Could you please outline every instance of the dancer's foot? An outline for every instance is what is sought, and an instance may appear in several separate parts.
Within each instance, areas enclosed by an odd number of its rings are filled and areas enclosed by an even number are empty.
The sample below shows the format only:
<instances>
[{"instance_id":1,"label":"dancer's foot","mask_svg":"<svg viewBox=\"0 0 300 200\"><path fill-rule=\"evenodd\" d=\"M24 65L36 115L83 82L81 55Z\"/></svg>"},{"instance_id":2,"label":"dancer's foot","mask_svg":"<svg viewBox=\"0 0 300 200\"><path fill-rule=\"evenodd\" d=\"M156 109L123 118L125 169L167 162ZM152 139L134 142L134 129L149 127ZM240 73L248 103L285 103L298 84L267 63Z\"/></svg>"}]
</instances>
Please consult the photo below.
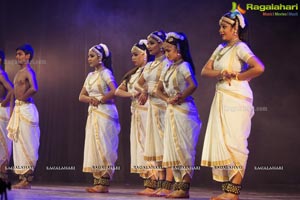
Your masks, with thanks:
<instances>
[{"instance_id":1,"label":"dancer's foot","mask_svg":"<svg viewBox=\"0 0 300 200\"><path fill-rule=\"evenodd\" d=\"M90 193L108 193L109 191L107 186L98 185L94 185L96 186L86 188L86 191Z\"/></svg>"},{"instance_id":2,"label":"dancer's foot","mask_svg":"<svg viewBox=\"0 0 300 200\"><path fill-rule=\"evenodd\" d=\"M13 189L31 189L31 185L30 182L29 182L26 180L21 180L20 182L12 186Z\"/></svg>"},{"instance_id":3,"label":"dancer's foot","mask_svg":"<svg viewBox=\"0 0 300 200\"><path fill-rule=\"evenodd\" d=\"M154 189L150 188L145 188L145 189L139 192L137 192L137 195L144 195L148 196L154 193L156 191Z\"/></svg>"},{"instance_id":4,"label":"dancer's foot","mask_svg":"<svg viewBox=\"0 0 300 200\"><path fill-rule=\"evenodd\" d=\"M176 190L171 193L167 195L166 194L166 198L189 198L189 193L188 191L180 190Z\"/></svg>"},{"instance_id":5,"label":"dancer's foot","mask_svg":"<svg viewBox=\"0 0 300 200\"><path fill-rule=\"evenodd\" d=\"M211 197L210 200L239 200L239 196L231 193L224 193L220 195L215 197Z\"/></svg>"},{"instance_id":6,"label":"dancer's foot","mask_svg":"<svg viewBox=\"0 0 300 200\"><path fill-rule=\"evenodd\" d=\"M171 192L171 190L167 190L167 189L160 188L160 189L156 191L152 194L149 196L154 197L164 197L170 194Z\"/></svg>"}]
</instances>

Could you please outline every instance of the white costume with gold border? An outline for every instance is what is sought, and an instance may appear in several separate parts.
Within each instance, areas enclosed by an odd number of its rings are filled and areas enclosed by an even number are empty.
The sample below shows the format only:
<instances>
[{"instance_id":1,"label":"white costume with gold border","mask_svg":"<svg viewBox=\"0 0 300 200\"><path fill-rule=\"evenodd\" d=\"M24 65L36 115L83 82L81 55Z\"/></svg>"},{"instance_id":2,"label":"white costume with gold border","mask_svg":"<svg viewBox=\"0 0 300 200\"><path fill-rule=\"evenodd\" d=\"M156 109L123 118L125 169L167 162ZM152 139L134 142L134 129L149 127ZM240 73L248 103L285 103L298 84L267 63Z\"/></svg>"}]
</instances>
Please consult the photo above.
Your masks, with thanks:
<instances>
[{"instance_id":1,"label":"white costume with gold border","mask_svg":"<svg viewBox=\"0 0 300 200\"><path fill-rule=\"evenodd\" d=\"M146 124L147 118L148 102L142 106L138 104L137 98L133 98L131 105L131 119L130 136L130 140L131 166L131 170L130 168L131 173L139 173L141 177L145 178L149 178L149 169L147 168L148 164L144 159ZM127 86L127 91L131 93L135 93L137 92L134 86L143 72L144 67L140 67L134 74L133 73L127 83L123 82L124 85Z\"/></svg>"},{"instance_id":2,"label":"white costume with gold border","mask_svg":"<svg viewBox=\"0 0 300 200\"><path fill-rule=\"evenodd\" d=\"M207 127L203 149L201 165L212 167L214 180L222 182L231 180L239 172L243 177L245 170L249 151L247 147L248 143L247 140L249 136L251 127L251 119L254 113L252 102L253 97L251 89L247 81L231 80L231 85L224 81L219 81L216 85L216 92L212 103ZM247 65L245 64L250 57L254 56L252 52L244 42L239 42L233 46L228 46L224 48L222 44L217 47L210 59L214 61L213 66L214 70L221 70L225 69L232 72L241 72L247 70Z\"/></svg>"},{"instance_id":3,"label":"white costume with gold border","mask_svg":"<svg viewBox=\"0 0 300 200\"><path fill-rule=\"evenodd\" d=\"M15 106L7 127L8 132L8 136L13 142L13 152L14 170L16 174L26 174L29 170L33 171L36 165L38 158L38 152L40 141L39 115L36 106L32 103L22 102L24 101L15 100Z\"/></svg>"},{"instance_id":4,"label":"white costume with gold border","mask_svg":"<svg viewBox=\"0 0 300 200\"><path fill-rule=\"evenodd\" d=\"M119 122L118 113L115 105L112 101L111 103L100 104L96 106L89 105L88 112L88 116L86 126L86 133L85 138L84 153L83 172L87 172L97 174L95 178L99 178L107 173L111 177L111 179L115 169L115 162L117 159L118 139L118 135L120 131L120 126ZM115 81L113 76L110 70L106 68L102 70L89 73L85 81L84 86L89 96L97 98L99 100L107 93L109 92L109 82Z\"/></svg>"},{"instance_id":5,"label":"white costume with gold border","mask_svg":"<svg viewBox=\"0 0 300 200\"><path fill-rule=\"evenodd\" d=\"M196 146L200 132L201 123L197 109L192 97L190 96L185 99L185 101L179 105L174 105L168 104L165 116L165 121L163 166L167 168L172 167L174 176L176 182L182 182L185 175L187 174L192 178L196 151ZM187 87L186 78L192 76L189 63L184 62L172 64L168 69L163 71L160 79L163 83L164 89L168 96L174 96L179 93L182 93Z\"/></svg>"},{"instance_id":6,"label":"white costume with gold border","mask_svg":"<svg viewBox=\"0 0 300 200\"><path fill-rule=\"evenodd\" d=\"M148 161L162 161L163 157L164 120L166 107L166 103L159 98L153 96L154 91L155 92L161 73L163 69L169 67L169 62L165 56L160 56L162 57L157 58L152 62L147 63L144 70L143 74L142 74L146 82L146 86L148 89L148 111L146 127L145 150L144 155L144 159Z\"/></svg>"}]
</instances>

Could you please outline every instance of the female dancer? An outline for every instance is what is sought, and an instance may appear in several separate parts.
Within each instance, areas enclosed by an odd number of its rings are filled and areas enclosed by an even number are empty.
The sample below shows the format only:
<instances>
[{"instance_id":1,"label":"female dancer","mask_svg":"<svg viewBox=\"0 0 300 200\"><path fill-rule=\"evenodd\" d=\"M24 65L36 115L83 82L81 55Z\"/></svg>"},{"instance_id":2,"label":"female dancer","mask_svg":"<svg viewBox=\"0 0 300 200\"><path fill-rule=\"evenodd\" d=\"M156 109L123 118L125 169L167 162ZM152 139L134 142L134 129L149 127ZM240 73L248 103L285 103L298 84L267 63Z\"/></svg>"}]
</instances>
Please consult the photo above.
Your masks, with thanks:
<instances>
[{"instance_id":1,"label":"female dancer","mask_svg":"<svg viewBox=\"0 0 300 200\"><path fill-rule=\"evenodd\" d=\"M138 105L138 98L140 94L134 87L134 85L140 77L146 64L150 60L149 52L147 48L147 40L140 40L138 43L134 44L131 50L132 57L132 61L135 67L125 74L121 84L117 89L115 93L116 96L132 98L131 109L131 117L130 140L131 164L131 173L137 173L144 179L149 178L150 172L147 163L144 159L145 137L146 128L147 112L147 104L143 105Z\"/></svg>"},{"instance_id":2,"label":"female dancer","mask_svg":"<svg viewBox=\"0 0 300 200\"><path fill-rule=\"evenodd\" d=\"M142 74L135 86L137 90L141 93L138 100L140 104L144 104L148 100L148 111L146 126L145 146L144 155L144 159L149 162L155 163L153 167L152 174L150 178L146 179L144 183L145 189L137 194L146 195L151 195L157 188L159 191L162 186L165 179L165 173L162 167L163 149L164 127L164 118L166 106L166 103L159 98L153 95L163 69L168 67L169 63L164 54L163 47L163 43L166 37L165 33L162 31L155 31L150 34L147 38L148 42L148 47L149 53L155 57L155 61L150 62L146 65Z\"/></svg>"},{"instance_id":3,"label":"female dancer","mask_svg":"<svg viewBox=\"0 0 300 200\"><path fill-rule=\"evenodd\" d=\"M219 45L203 68L202 72L202 76L218 79L215 96L211 107L203 149L201 165L212 167L213 179L220 182L223 182L222 189L224 193L216 197L212 197L213 200L224 199L228 199L237 200L240 193L242 179L244 175L248 156L247 139L249 137L251 125L251 119L254 113L252 103L254 99L248 81L262 74L264 70L264 66L261 62L252 52L244 41L244 36L247 26L245 19L239 11L235 10L222 16L219 22L220 27L219 31L224 43Z\"/></svg>"},{"instance_id":4,"label":"female dancer","mask_svg":"<svg viewBox=\"0 0 300 200\"><path fill-rule=\"evenodd\" d=\"M84 154L83 172L93 173L94 181L94 186L87 188L87 192L96 193L94 192L104 193L108 192L108 188L110 184L109 180L112 178L114 171L114 165L117 158L118 136L120 130L120 126L118 118L118 113L115 105L113 99L116 87L116 83L112 73L111 62L111 54L106 45L104 43L91 47L88 53L88 64L96 70L88 74L79 96L79 101L89 104L88 115L86 127L86 132Z\"/></svg>"},{"instance_id":5,"label":"female dancer","mask_svg":"<svg viewBox=\"0 0 300 200\"><path fill-rule=\"evenodd\" d=\"M169 198L189 198L189 193L190 183L192 178L196 151L195 147L197 143L201 127L201 123L197 109L192 96L197 87L197 82L194 73L194 65L190 54L188 41L186 36L182 33L171 32L167 34L167 38L164 47L166 56L172 63L170 67L162 72L162 75L158 84L157 95L167 102L167 108L165 116L165 129L163 163L163 167L172 168L175 180L174 191L166 196Z\"/></svg>"}]
</instances>

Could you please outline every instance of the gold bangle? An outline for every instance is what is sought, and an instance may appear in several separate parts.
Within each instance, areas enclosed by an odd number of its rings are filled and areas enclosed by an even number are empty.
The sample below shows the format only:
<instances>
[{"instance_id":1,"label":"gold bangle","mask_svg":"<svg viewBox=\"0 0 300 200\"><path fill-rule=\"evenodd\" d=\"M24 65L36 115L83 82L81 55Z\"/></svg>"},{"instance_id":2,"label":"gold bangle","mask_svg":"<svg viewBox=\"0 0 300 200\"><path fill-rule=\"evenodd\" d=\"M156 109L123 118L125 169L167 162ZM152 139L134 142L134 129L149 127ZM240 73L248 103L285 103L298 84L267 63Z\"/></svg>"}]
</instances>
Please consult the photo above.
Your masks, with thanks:
<instances>
[{"instance_id":1,"label":"gold bangle","mask_svg":"<svg viewBox=\"0 0 300 200\"><path fill-rule=\"evenodd\" d=\"M225 79L224 78L223 73L225 70L226 69L222 69L220 72L218 79L221 80Z\"/></svg>"},{"instance_id":2,"label":"gold bangle","mask_svg":"<svg viewBox=\"0 0 300 200\"><path fill-rule=\"evenodd\" d=\"M239 81L238 75L240 74L238 72L235 77L236 80Z\"/></svg>"}]
</instances>

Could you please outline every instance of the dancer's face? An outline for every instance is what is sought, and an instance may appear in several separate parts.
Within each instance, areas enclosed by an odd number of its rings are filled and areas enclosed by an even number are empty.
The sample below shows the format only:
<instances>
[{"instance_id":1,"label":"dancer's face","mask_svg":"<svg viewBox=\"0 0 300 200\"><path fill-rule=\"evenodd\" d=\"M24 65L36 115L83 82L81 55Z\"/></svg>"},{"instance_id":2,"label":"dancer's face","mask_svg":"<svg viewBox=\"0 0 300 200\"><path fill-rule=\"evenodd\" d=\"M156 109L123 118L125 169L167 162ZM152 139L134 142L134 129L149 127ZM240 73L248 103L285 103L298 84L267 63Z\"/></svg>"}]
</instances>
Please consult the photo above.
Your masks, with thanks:
<instances>
[{"instance_id":1,"label":"dancer's face","mask_svg":"<svg viewBox=\"0 0 300 200\"><path fill-rule=\"evenodd\" d=\"M158 42L154 39L151 37L149 37L147 41L147 47L149 51L150 55L154 55L154 56L158 55L161 51L162 44Z\"/></svg>"},{"instance_id":2,"label":"dancer's face","mask_svg":"<svg viewBox=\"0 0 300 200\"><path fill-rule=\"evenodd\" d=\"M101 60L99 56L93 51L89 51L88 56L88 63L90 66L91 67L95 67L100 65Z\"/></svg>"},{"instance_id":3,"label":"dancer's face","mask_svg":"<svg viewBox=\"0 0 300 200\"><path fill-rule=\"evenodd\" d=\"M173 45L169 43L165 42L164 45L165 54L168 59L169 60L175 62L179 60L180 58L181 60L181 56L175 45Z\"/></svg>"},{"instance_id":4,"label":"dancer's face","mask_svg":"<svg viewBox=\"0 0 300 200\"><path fill-rule=\"evenodd\" d=\"M30 54L25 54L25 52L21 50L17 50L16 55L16 59L18 64L21 65L27 64L29 60L30 56Z\"/></svg>"},{"instance_id":5,"label":"dancer's face","mask_svg":"<svg viewBox=\"0 0 300 200\"><path fill-rule=\"evenodd\" d=\"M145 53L142 52L135 48L134 47L131 51L132 57L132 61L135 67L140 67L144 65L146 60Z\"/></svg>"},{"instance_id":6,"label":"dancer's face","mask_svg":"<svg viewBox=\"0 0 300 200\"><path fill-rule=\"evenodd\" d=\"M232 25L231 25L225 22L221 22L220 25L220 27L219 32L221 36L224 41L228 42L234 39L235 37L235 33L234 35L235 29Z\"/></svg>"}]
</instances>

